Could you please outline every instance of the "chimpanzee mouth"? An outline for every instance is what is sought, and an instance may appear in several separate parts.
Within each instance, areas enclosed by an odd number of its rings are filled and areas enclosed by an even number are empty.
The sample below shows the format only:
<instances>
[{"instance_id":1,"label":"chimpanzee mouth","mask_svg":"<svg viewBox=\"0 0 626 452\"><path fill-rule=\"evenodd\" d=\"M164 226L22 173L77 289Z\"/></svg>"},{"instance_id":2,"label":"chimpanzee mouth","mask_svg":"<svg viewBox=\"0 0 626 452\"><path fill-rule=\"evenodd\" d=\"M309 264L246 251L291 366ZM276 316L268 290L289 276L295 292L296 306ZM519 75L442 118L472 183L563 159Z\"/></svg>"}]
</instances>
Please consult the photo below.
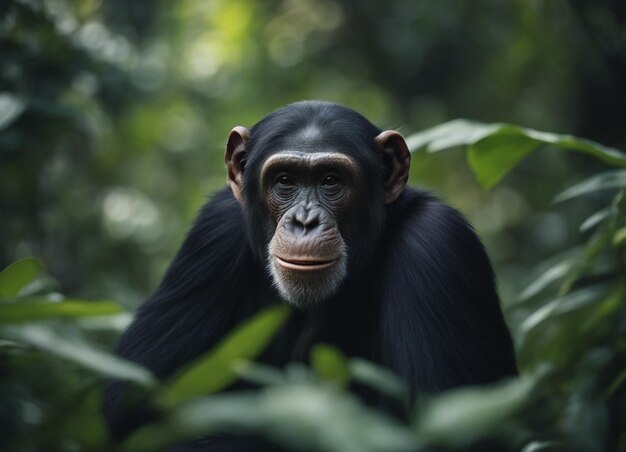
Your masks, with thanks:
<instances>
[{"instance_id":1,"label":"chimpanzee mouth","mask_svg":"<svg viewBox=\"0 0 626 452\"><path fill-rule=\"evenodd\" d=\"M330 259L318 259L300 257L298 258L282 258L275 255L274 256L278 264L287 269L303 271L313 271L325 269L331 267L339 260L338 258Z\"/></svg>"}]
</instances>

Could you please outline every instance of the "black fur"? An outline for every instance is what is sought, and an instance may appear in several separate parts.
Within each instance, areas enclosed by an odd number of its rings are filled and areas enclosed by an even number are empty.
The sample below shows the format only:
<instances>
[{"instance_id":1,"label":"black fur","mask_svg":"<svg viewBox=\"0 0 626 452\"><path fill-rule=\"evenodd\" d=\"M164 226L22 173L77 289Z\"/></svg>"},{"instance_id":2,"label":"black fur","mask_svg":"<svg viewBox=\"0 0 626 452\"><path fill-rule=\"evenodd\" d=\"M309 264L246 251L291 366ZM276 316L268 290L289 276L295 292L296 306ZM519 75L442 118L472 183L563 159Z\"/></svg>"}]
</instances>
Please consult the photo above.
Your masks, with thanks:
<instances>
[{"instance_id":1,"label":"black fur","mask_svg":"<svg viewBox=\"0 0 626 452\"><path fill-rule=\"evenodd\" d=\"M459 213L424 191L407 188L394 203L384 206L381 180L384 171L372 140L381 131L359 114L333 104L304 101L277 111L252 128L244 177L245 209L235 200L229 188L219 192L203 208L159 288L137 312L135 320L119 342L116 352L151 369L159 378L167 376L214 345L229 329L279 298L265 269L265 246L272 233L272 223L258 188L259 165L273 152L286 148L302 150L333 147L352 156L358 162L363 193L350 218L339 222L341 231L349 247L349 276L335 295L317 306L295 312L260 360L278 366L294 360L305 359L311 346L319 342L331 343L349 356L359 356L383 364L407 380L414 392L434 392L461 385L488 383L517 373L512 342L502 315L489 260L476 234ZM120 404L124 386L116 382L107 387L105 411L114 435L119 438L143 420L139 414L121 415ZM250 438L206 439L187 450L238 450L251 447ZM295 133L312 124L323 130L323 138L311 143L294 140Z\"/></svg>"}]
</instances>

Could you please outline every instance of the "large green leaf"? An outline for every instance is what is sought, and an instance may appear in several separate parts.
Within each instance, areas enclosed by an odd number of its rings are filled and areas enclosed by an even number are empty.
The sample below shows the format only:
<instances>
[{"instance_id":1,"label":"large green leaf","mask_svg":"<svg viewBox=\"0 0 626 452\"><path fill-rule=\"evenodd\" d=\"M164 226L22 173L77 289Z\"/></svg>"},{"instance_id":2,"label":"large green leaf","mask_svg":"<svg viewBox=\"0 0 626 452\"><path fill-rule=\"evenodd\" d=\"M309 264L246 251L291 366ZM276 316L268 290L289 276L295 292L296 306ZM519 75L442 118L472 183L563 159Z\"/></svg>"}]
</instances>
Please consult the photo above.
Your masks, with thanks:
<instances>
[{"instance_id":1,"label":"large green leaf","mask_svg":"<svg viewBox=\"0 0 626 452\"><path fill-rule=\"evenodd\" d=\"M42 266L38 260L31 258L26 258L17 261L8 266L0 272L0 300L6 300L16 297L23 288L27 285L40 273Z\"/></svg>"},{"instance_id":2,"label":"large green leaf","mask_svg":"<svg viewBox=\"0 0 626 452\"><path fill-rule=\"evenodd\" d=\"M626 167L626 153L588 140L566 135L548 133L504 123L486 124L464 120L455 120L407 137L407 145L413 151L435 152L458 146L469 146L468 158L470 166L480 183L487 188L492 187L504 177L515 165L536 148L543 144L553 145L560 148L584 153L595 157L614 166Z\"/></svg>"},{"instance_id":3,"label":"large green leaf","mask_svg":"<svg viewBox=\"0 0 626 452\"><path fill-rule=\"evenodd\" d=\"M69 318L89 316L98 316L118 314L124 311L122 307L116 303L108 301L99 301L95 302L89 301L68 299L58 302L52 302L44 298L28 298L22 300L18 303L4 304L0 304L0 323L5 322L22 322L50 318Z\"/></svg>"},{"instance_id":4,"label":"large green leaf","mask_svg":"<svg viewBox=\"0 0 626 452\"><path fill-rule=\"evenodd\" d=\"M30 324L17 326L3 327L0 331L2 336L20 343L32 346L39 350L47 352L65 359L107 377L135 382L143 386L149 387L155 385L155 379L149 371L134 363L124 360L72 337L65 337L48 325Z\"/></svg>"},{"instance_id":5,"label":"large green leaf","mask_svg":"<svg viewBox=\"0 0 626 452\"><path fill-rule=\"evenodd\" d=\"M237 372L232 366L239 361L253 359L268 343L288 317L289 309L287 305L278 305L267 309L246 322L230 333L217 345L211 350L200 357L180 372L167 384L157 398L157 402L165 406L172 406L191 398L216 392L228 386L237 379Z\"/></svg>"}]
</instances>

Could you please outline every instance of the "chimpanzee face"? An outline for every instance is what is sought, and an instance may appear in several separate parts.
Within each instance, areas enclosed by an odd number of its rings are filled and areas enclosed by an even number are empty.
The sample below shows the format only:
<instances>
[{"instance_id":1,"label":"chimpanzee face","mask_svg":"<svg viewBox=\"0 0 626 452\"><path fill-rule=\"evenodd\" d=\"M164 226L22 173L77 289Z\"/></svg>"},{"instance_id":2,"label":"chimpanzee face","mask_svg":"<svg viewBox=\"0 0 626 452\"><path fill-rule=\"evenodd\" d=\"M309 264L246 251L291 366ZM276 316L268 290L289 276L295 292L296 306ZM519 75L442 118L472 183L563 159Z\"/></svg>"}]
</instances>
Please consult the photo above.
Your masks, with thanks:
<instances>
[{"instance_id":1,"label":"chimpanzee face","mask_svg":"<svg viewBox=\"0 0 626 452\"><path fill-rule=\"evenodd\" d=\"M253 247L261 246L268 271L280 295L288 302L302 307L318 303L331 297L351 273L372 255L384 223L384 205L394 201L401 192L408 177L410 154L400 134L394 131L380 131L370 124L356 124L358 130L344 128L338 131L335 122L325 126L314 123L315 118L303 118L298 125L284 126L285 122L294 118L270 117L271 126L259 132L256 125L251 132L240 126L233 129L229 138L225 159L231 188L244 207L249 223L257 222L263 224L250 224L250 230L264 230L263 237L253 241ZM273 132L278 138L267 137Z\"/></svg>"},{"instance_id":2,"label":"chimpanzee face","mask_svg":"<svg viewBox=\"0 0 626 452\"><path fill-rule=\"evenodd\" d=\"M355 162L345 154L329 152L310 153L287 151L272 155L264 164L261 171L261 187L275 225L275 232L267 247L267 265L277 289L286 300L298 305L316 303L332 295L346 277L348 262L348 247L341 233L338 223L354 200L357 188L356 182L358 177Z\"/></svg>"}]
</instances>

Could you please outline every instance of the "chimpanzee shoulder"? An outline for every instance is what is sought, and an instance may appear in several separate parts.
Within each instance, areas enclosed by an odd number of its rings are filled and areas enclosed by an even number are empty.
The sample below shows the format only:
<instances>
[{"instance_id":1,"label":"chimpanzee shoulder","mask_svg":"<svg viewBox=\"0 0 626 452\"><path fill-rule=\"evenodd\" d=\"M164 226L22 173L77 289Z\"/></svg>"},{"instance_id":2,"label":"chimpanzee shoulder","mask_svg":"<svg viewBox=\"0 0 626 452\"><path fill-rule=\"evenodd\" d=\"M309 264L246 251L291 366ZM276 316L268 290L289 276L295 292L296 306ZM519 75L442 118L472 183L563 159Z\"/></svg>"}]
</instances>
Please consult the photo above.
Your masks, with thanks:
<instances>
[{"instance_id":1,"label":"chimpanzee shoulder","mask_svg":"<svg viewBox=\"0 0 626 452\"><path fill-rule=\"evenodd\" d=\"M382 301L380 316L381 361L410 381L412 387L418 391L434 391L465 384L489 383L517 373L513 344L501 311L492 268L484 247L474 230L461 213L443 202L427 191L406 187L399 199L388 207L389 224L382 239L384 252L380 264L382 271Z\"/></svg>"}]
</instances>

